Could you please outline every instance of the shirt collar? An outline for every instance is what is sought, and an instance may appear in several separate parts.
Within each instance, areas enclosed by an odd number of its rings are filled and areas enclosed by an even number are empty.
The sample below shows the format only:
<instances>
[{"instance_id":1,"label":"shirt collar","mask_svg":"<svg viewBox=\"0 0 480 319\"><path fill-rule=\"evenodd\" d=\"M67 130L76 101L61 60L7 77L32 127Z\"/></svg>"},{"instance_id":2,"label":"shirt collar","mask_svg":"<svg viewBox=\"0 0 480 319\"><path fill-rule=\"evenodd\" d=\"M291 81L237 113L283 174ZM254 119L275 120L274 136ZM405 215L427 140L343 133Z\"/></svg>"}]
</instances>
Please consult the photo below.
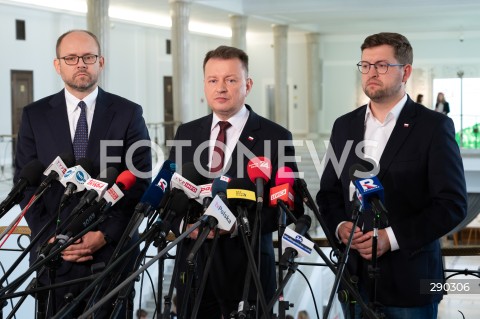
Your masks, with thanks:
<instances>
[{"instance_id":1,"label":"shirt collar","mask_svg":"<svg viewBox=\"0 0 480 319\"><path fill-rule=\"evenodd\" d=\"M247 108L246 108L244 104L243 107L235 114L227 120L235 130L241 129L249 115L249 112ZM216 127L219 121L223 121L214 113L213 114L213 118L212 122L211 131Z\"/></svg>"},{"instance_id":2,"label":"shirt collar","mask_svg":"<svg viewBox=\"0 0 480 319\"><path fill-rule=\"evenodd\" d=\"M390 111L387 115L385 119L384 124L390 121L391 120L397 120L399 115L404 107L407 100L408 96L406 93L402 98ZM370 107L370 101L367 106L367 108L365 116L365 124L369 119L370 117L374 118L373 114Z\"/></svg>"},{"instance_id":3,"label":"shirt collar","mask_svg":"<svg viewBox=\"0 0 480 319\"><path fill-rule=\"evenodd\" d=\"M65 95L67 107L67 111L70 112L74 112L76 109L80 100L72 94L66 89L65 90ZM92 92L83 99L82 100L86 103L87 109L89 109L95 105L98 94L98 85Z\"/></svg>"}]
</instances>

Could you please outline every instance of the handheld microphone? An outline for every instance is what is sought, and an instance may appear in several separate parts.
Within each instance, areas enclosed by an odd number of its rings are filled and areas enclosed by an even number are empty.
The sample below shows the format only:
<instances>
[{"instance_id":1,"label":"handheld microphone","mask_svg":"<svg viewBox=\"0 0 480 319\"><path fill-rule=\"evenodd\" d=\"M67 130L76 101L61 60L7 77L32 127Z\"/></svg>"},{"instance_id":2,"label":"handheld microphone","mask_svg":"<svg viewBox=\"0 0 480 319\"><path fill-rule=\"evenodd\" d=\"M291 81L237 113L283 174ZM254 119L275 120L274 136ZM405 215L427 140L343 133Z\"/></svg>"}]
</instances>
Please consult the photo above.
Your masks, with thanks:
<instances>
[{"instance_id":1,"label":"handheld microphone","mask_svg":"<svg viewBox=\"0 0 480 319\"><path fill-rule=\"evenodd\" d=\"M88 179L84 185L86 190L85 194L81 197L79 202L74 208L71 213L71 215L75 214L86 206L91 204L95 200L99 201L103 196L109 186L113 185L116 179L119 174L117 169L113 167L109 167L98 175L100 176L106 176L105 178L93 179L92 178Z\"/></svg>"},{"instance_id":2,"label":"handheld microphone","mask_svg":"<svg viewBox=\"0 0 480 319\"><path fill-rule=\"evenodd\" d=\"M73 166L75 162L73 154L69 153L62 153L54 159L54 160L47 168L43 174L47 176L36 190L33 196L37 196L45 190L52 182L56 180L59 181L60 177L64 175L68 168L69 167Z\"/></svg>"},{"instance_id":3,"label":"handheld microphone","mask_svg":"<svg viewBox=\"0 0 480 319\"><path fill-rule=\"evenodd\" d=\"M286 228L284 234L282 238L282 244L286 247L284 252L279 260L279 265L283 270L287 269L289 264L292 262L295 257L299 256L305 256L310 254L312 250L313 243L308 240L304 236L308 231L311 225L311 217L307 215L302 215L297 221L295 225L295 231L293 232L290 228Z\"/></svg>"},{"instance_id":4,"label":"handheld microphone","mask_svg":"<svg viewBox=\"0 0 480 319\"><path fill-rule=\"evenodd\" d=\"M204 214L208 216L207 218L207 222L210 226L212 228L216 226L221 229L229 231L233 226L235 222L235 217L228 207L228 202L226 193L228 184L231 178L225 175L223 175L214 179L212 185L212 196L214 197L211 203L208 207Z\"/></svg>"},{"instance_id":5,"label":"handheld microphone","mask_svg":"<svg viewBox=\"0 0 480 319\"><path fill-rule=\"evenodd\" d=\"M134 185L136 181L136 177L128 169L119 174L113 186L107 189L103 197L98 203L104 203L109 205L110 207L117 203L120 199L124 197L123 191L127 191Z\"/></svg>"},{"instance_id":6,"label":"handheld microphone","mask_svg":"<svg viewBox=\"0 0 480 319\"><path fill-rule=\"evenodd\" d=\"M228 201L231 206L239 206L244 207L248 209L252 209L255 205L256 201L255 186L248 180L244 178L237 178L232 180L228 183L227 192L227 197Z\"/></svg>"},{"instance_id":7,"label":"handheld microphone","mask_svg":"<svg viewBox=\"0 0 480 319\"><path fill-rule=\"evenodd\" d=\"M271 162L268 158L264 157L256 157L251 159L247 165L247 173L250 179L256 186L256 193L257 203L263 203L264 189L264 185L270 180L271 174L272 169Z\"/></svg>"},{"instance_id":8,"label":"handheld microphone","mask_svg":"<svg viewBox=\"0 0 480 319\"><path fill-rule=\"evenodd\" d=\"M35 159L24 166L19 175L19 179L7 196L0 204L0 218L4 216L10 209L21 201L24 197L24 192L27 186L36 186L40 184L41 176L45 168L43 164L39 160Z\"/></svg>"},{"instance_id":9,"label":"handheld microphone","mask_svg":"<svg viewBox=\"0 0 480 319\"><path fill-rule=\"evenodd\" d=\"M362 210L367 210L372 209L377 214L384 213L388 213L388 212L383 203L384 199L384 190L382 185L377 177L373 175L366 178L358 178L355 173L358 171L364 173L368 171L363 165L359 164L355 164L350 167L349 172L350 177L357 191L357 196L361 203Z\"/></svg>"},{"instance_id":10,"label":"handheld microphone","mask_svg":"<svg viewBox=\"0 0 480 319\"><path fill-rule=\"evenodd\" d=\"M173 189L175 188L181 190L190 198L194 199L198 198L199 194L200 194L201 188L197 185L202 183L204 179L198 172L195 168L194 164L191 162L185 163L182 167L182 172L183 176L177 173L174 173L171 180L171 188Z\"/></svg>"},{"instance_id":11,"label":"handheld microphone","mask_svg":"<svg viewBox=\"0 0 480 319\"><path fill-rule=\"evenodd\" d=\"M269 206L274 207L278 206L278 201L282 201L287 205L290 210L294 210L294 193L293 189L294 181L294 173L290 167L281 167L277 172L275 179L275 187L270 188L270 201Z\"/></svg>"},{"instance_id":12,"label":"handheld microphone","mask_svg":"<svg viewBox=\"0 0 480 319\"><path fill-rule=\"evenodd\" d=\"M61 183L65 186L65 190L60 201L60 205L63 206L69 199L73 193L79 192L85 190L85 183L90 177L90 175L93 171L93 163L89 159L85 158L81 158L77 161L77 165L68 169L60 180Z\"/></svg>"},{"instance_id":13,"label":"handheld microphone","mask_svg":"<svg viewBox=\"0 0 480 319\"><path fill-rule=\"evenodd\" d=\"M159 172L145 192L139 202L135 208L135 214L140 214L144 216L149 215L151 211L156 209L159 205L169 187L170 182L175 171L176 167L175 163L167 159L163 164Z\"/></svg>"}]
</instances>

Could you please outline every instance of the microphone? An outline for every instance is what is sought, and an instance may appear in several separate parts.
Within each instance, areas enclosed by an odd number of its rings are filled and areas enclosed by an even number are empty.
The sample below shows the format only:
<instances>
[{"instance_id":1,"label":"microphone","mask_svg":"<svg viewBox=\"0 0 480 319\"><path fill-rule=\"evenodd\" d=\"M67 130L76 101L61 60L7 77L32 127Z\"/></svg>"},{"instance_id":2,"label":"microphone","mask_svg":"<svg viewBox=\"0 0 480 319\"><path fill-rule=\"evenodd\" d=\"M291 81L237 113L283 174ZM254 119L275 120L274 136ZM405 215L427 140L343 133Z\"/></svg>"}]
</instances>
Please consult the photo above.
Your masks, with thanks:
<instances>
[{"instance_id":1,"label":"microphone","mask_svg":"<svg viewBox=\"0 0 480 319\"><path fill-rule=\"evenodd\" d=\"M207 224L209 225L210 229L216 226L221 229L229 231L233 226L235 222L235 217L228 207L228 202L226 193L228 184L232 178L226 175L222 175L222 176L215 178L212 183L212 196L214 197L212 201L204 213L207 217Z\"/></svg>"},{"instance_id":2,"label":"microphone","mask_svg":"<svg viewBox=\"0 0 480 319\"><path fill-rule=\"evenodd\" d=\"M295 225L295 231L293 232L290 228L286 228L284 234L282 238L282 242L286 247L284 252L279 260L279 265L283 270L287 269L289 264L293 261L293 259L299 255L304 256L308 255L312 252L313 243L303 237L308 231L311 225L311 217L307 215L302 215L297 221Z\"/></svg>"},{"instance_id":3,"label":"microphone","mask_svg":"<svg viewBox=\"0 0 480 319\"><path fill-rule=\"evenodd\" d=\"M140 214L143 216L149 215L151 211L157 208L169 187L170 182L175 171L176 167L175 163L167 159L163 164L159 172L145 192L139 202L135 208L135 215Z\"/></svg>"},{"instance_id":4,"label":"microphone","mask_svg":"<svg viewBox=\"0 0 480 319\"><path fill-rule=\"evenodd\" d=\"M313 211L315 211L316 207L315 205L316 205L311 198L310 194L308 190L307 185L304 179L298 178L297 177L294 181L294 188L301 197L305 205Z\"/></svg>"},{"instance_id":5,"label":"microphone","mask_svg":"<svg viewBox=\"0 0 480 319\"><path fill-rule=\"evenodd\" d=\"M263 203L264 189L264 185L270 180L271 174L272 169L271 162L268 158L264 157L256 157L251 159L247 165L247 173L250 179L256 186L256 193L257 203Z\"/></svg>"},{"instance_id":6,"label":"microphone","mask_svg":"<svg viewBox=\"0 0 480 319\"><path fill-rule=\"evenodd\" d=\"M241 178L235 179L229 182L227 189L227 198L231 207L236 206L237 208L238 217L244 229L247 236L250 236L251 230L247 212L254 209L256 203L255 188L251 182L245 178Z\"/></svg>"},{"instance_id":7,"label":"microphone","mask_svg":"<svg viewBox=\"0 0 480 319\"><path fill-rule=\"evenodd\" d=\"M199 174L192 162L187 162L182 167L182 172L183 176L177 173L174 173L171 180L171 188L173 189L175 188L181 190L190 198L195 199L199 196L201 189L198 185L203 183L204 179L201 174Z\"/></svg>"},{"instance_id":8,"label":"microphone","mask_svg":"<svg viewBox=\"0 0 480 319\"><path fill-rule=\"evenodd\" d=\"M33 196L37 196L41 193L55 180L59 180L61 176L63 176L69 167L73 166L75 162L73 154L69 153L62 153L54 159L54 160L47 168L43 174L47 176L36 190Z\"/></svg>"},{"instance_id":9,"label":"microphone","mask_svg":"<svg viewBox=\"0 0 480 319\"><path fill-rule=\"evenodd\" d=\"M49 244L43 248L39 256L44 259L50 252L62 246L72 238L91 225L98 217L121 199L124 195L123 191L127 191L133 186L136 181L136 178L130 171L126 170L118 175L114 185L106 191L104 197L97 202L83 211L65 227L63 232L55 237L55 241ZM115 172L107 172L107 178L111 178L108 174L112 174Z\"/></svg>"},{"instance_id":10,"label":"microphone","mask_svg":"<svg viewBox=\"0 0 480 319\"><path fill-rule=\"evenodd\" d=\"M21 201L24 197L24 192L27 186L36 186L40 184L41 176L45 168L43 164L39 160L35 159L24 166L19 175L19 179L7 196L0 204L0 218L4 216L10 209Z\"/></svg>"},{"instance_id":11,"label":"microphone","mask_svg":"<svg viewBox=\"0 0 480 319\"><path fill-rule=\"evenodd\" d=\"M91 178L86 181L84 185L86 190L85 194L81 197L79 202L74 208L71 213L71 216L75 214L86 206L91 204L95 200L99 201L103 196L109 186L113 185L116 179L119 174L117 169L113 167L109 167L98 175L100 176L106 176L105 178L93 179Z\"/></svg>"},{"instance_id":12,"label":"microphone","mask_svg":"<svg viewBox=\"0 0 480 319\"><path fill-rule=\"evenodd\" d=\"M383 213L387 214L388 212L383 203L384 199L384 190L379 180L376 176L372 175L366 178L361 178L357 177L356 173L357 171L365 174L368 170L362 165L357 163L351 166L349 170L349 175L357 191L357 196L361 203L361 208L364 210L374 209L372 210L377 214Z\"/></svg>"},{"instance_id":13,"label":"microphone","mask_svg":"<svg viewBox=\"0 0 480 319\"><path fill-rule=\"evenodd\" d=\"M275 187L270 188L270 201L269 206L274 207L278 206L278 201L284 202L290 210L294 210L294 193L293 189L294 181L294 173L290 167L281 167L277 172L275 179Z\"/></svg>"},{"instance_id":14,"label":"microphone","mask_svg":"<svg viewBox=\"0 0 480 319\"><path fill-rule=\"evenodd\" d=\"M93 163L89 159L85 158L81 158L77 161L77 165L68 169L60 180L61 183L65 186L65 190L60 201L60 206L63 206L70 198L73 193L79 192L85 190L85 183L90 177L90 175L93 171Z\"/></svg>"}]
</instances>

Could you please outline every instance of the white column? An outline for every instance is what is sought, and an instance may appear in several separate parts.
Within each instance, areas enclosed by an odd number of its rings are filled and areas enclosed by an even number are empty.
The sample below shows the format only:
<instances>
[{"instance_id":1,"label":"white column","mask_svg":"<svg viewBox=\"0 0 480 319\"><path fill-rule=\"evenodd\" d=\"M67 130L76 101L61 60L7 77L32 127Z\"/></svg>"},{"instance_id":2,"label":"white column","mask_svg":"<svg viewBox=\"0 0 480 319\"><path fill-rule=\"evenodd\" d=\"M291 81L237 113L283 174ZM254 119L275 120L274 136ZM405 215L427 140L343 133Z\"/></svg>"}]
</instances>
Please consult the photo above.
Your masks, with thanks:
<instances>
[{"instance_id":1,"label":"white column","mask_svg":"<svg viewBox=\"0 0 480 319\"><path fill-rule=\"evenodd\" d=\"M246 39L247 21L247 17L242 15L230 15L230 19L232 32L232 46L242 50L246 52Z\"/></svg>"},{"instance_id":2,"label":"white column","mask_svg":"<svg viewBox=\"0 0 480 319\"><path fill-rule=\"evenodd\" d=\"M172 77L173 87L173 106L174 120L184 122L187 120L188 108L188 104L187 100L188 94L189 66L189 61L188 57L189 53L189 34L188 27L189 21L191 0L169 0L172 23L172 27L171 31L172 35L171 41L172 53L172 64L173 73Z\"/></svg>"},{"instance_id":3,"label":"white column","mask_svg":"<svg viewBox=\"0 0 480 319\"><path fill-rule=\"evenodd\" d=\"M288 128L288 97L287 74L287 37L288 25L273 25L274 41L274 63L275 85L275 116L274 121L286 128Z\"/></svg>"},{"instance_id":4,"label":"white column","mask_svg":"<svg viewBox=\"0 0 480 319\"><path fill-rule=\"evenodd\" d=\"M108 13L109 5L109 0L87 0L87 29L96 35L99 41L101 50L101 54L105 59L105 64L103 74L99 79L99 86L107 90L107 81L109 73L109 58L108 60L109 52L110 22Z\"/></svg>"},{"instance_id":5,"label":"white column","mask_svg":"<svg viewBox=\"0 0 480 319\"><path fill-rule=\"evenodd\" d=\"M308 87L307 92L308 96L307 100L308 106L308 137L317 137L319 133L319 115L322 108L321 101L322 85L321 81L322 77L321 73L320 52L320 33L306 33L307 53L307 85Z\"/></svg>"}]
</instances>

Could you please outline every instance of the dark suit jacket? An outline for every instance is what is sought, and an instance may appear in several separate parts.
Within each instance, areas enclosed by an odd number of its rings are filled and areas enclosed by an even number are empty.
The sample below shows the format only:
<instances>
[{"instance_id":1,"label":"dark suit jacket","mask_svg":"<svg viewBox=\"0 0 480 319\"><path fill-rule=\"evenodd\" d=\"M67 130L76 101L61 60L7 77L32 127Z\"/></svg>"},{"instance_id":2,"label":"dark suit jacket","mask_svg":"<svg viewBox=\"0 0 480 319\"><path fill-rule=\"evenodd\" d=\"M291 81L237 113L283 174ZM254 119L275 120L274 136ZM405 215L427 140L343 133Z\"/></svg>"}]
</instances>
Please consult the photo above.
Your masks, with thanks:
<instances>
[{"instance_id":1,"label":"dark suit jacket","mask_svg":"<svg viewBox=\"0 0 480 319\"><path fill-rule=\"evenodd\" d=\"M127 165L126 152L133 143L140 140L150 140L140 106L119 96L108 93L99 88L94 115L90 131L87 158L93 162L94 169L92 177L96 178L100 171L107 167L113 166L120 172L133 167ZM18 138L15 166L15 182L23 167L33 159L39 159L46 167L60 154L67 152L73 154L72 139L70 135L64 89L58 93L44 98L29 105L24 108ZM111 217L98 227L113 241L94 253L94 261L74 265L88 269L90 264L108 260L113 251L115 242L119 240L133 212L134 207L148 185L149 179L138 179L130 191L125 192L125 197L111 209ZM60 183L55 181L52 185L30 209L25 216L33 236L37 235L41 228L52 218L57 215L60 198L65 188ZM143 172L151 172L151 156L150 147L142 147L133 153L131 161L136 169ZM109 146L105 154L108 158L101 159L101 144L102 140L117 140L122 142L123 146ZM69 272L73 263L63 262L62 268L57 271L59 275L70 273L71 277L81 277L80 273ZM72 204L61 212L60 219L65 220L78 198L72 200ZM54 232L53 226L42 234L42 239L39 243L45 242ZM26 193L25 198L21 204L22 208L33 193L34 188L29 188ZM111 164L104 161L111 161L114 156L121 158L120 162ZM36 259L37 254L33 251L30 255L31 262ZM83 193L77 193L79 198Z\"/></svg>"},{"instance_id":2,"label":"dark suit jacket","mask_svg":"<svg viewBox=\"0 0 480 319\"><path fill-rule=\"evenodd\" d=\"M390 137L380 160L380 169L377 175L384 188L385 196L385 205L388 211L388 219L401 249L394 251L389 251L378 259L380 270L377 289L378 301L387 306L407 307L424 305L435 300L440 300L442 295L420 293L420 281L443 280L443 269L439 238L455 227L466 215L466 190L462 160L454 135L454 126L451 119L426 108L408 98ZM366 106L365 105L337 119L332 130L330 151L339 159L343 152L348 152L348 156L339 177L335 172L334 167L330 161L326 166L322 176L317 201L328 223L330 231L334 232L339 222L351 220L351 209L349 201L349 168L356 163L371 164L362 160L363 154L355 155L355 146L364 139L364 126ZM366 262L353 253L357 258L350 258L350 269L358 272L361 278L361 283L368 286L369 282L366 276ZM369 214L364 214L365 226L374 218ZM354 141L350 149L346 149L347 141Z\"/></svg>"},{"instance_id":3,"label":"dark suit jacket","mask_svg":"<svg viewBox=\"0 0 480 319\"><path fill-rule=\"evenodd\" d=\"M239 143L234 150L231 159L230 167L226 174L234 178L248 177L247 166L249 159L243 154L247 150L253 153L252 157L259 156L264 156L270 159L272 163L272 179L274 178L279 167L288 166L297 171L296 163L285 162L285 158L279 157L279 141L291 141L292 136L289 131L277 124L258 115L247 105L250 112L249 117L239 139ZM220 238L219 244L216 250L215 261L210 273L214 277L212 281L216 295L221 299L240 301L244 284L245 270L247 263L247 257L240 237L231 238L227 235ZM269 189L275 183L271 181L265 185L265 204L262 214L262 236L261 240L262 262L262 281L267 297L272 297L275 287L275 275L274 254L272 242L272 232L277 230L278 224L277 210L268 207ZM182 147L181 162L177 161L177 166L181 167L183 163L194 162L194 153L197 147L202 143L210 139L211 124L213 116L211 114L180 126L176 133L175 140L184 140L191 141L191 147ZM208 148L205 148L200 157L200 163L194 163L201 165L208 173ZM294 149L291 143L284 148L284 156L294 156ZM303 205L301 199L297 199L295 213L303 214ZM172 147L169 159L176 161L175 147ZM264 141L270 141L271 149L270 154L265 147ZM238 161L243 161L243 165L239 171L237 166ZM239 148L240 142L244 147L243 151Z\"/></svg>"}]
</instances>

